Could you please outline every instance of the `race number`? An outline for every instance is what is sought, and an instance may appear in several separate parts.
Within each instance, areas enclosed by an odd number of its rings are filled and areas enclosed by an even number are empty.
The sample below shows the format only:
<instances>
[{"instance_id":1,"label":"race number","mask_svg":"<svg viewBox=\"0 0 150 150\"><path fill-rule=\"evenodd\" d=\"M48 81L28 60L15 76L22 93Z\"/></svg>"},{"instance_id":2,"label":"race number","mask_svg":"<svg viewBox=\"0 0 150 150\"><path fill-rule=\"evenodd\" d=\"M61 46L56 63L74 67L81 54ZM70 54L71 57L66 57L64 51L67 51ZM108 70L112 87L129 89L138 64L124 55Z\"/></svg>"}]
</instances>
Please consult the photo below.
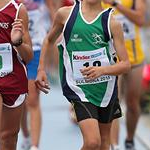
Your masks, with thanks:
<instances>
[{"instance_id":1,"label":"race number","mask_svg":"<svg viewBox=\"0 0 150 150\"><path fill-rule=\"evenodd\" d=\"M0 77L4 77L5 76L13 71L13 67L12 52L12 47L10 43L3 43L5 44L0 44Z\"/></svg>"},{"instance_id":2,"label":"race number","mask_svg":"<svg viewBox=\"0 0 150 150\"><path fill-rule=\"evenodd\" d=\"M73 69L73 73L74 79L77 85L88 84L94 84L104 82L110 81L112 79L111 76L107 75L102 76L92 81L89 81L85 80L80 70L84 68L84 67L95 66L106 66L110 65L106 52L106 49L104 48L102 48L97 50L91 51L76 51L72 53L72 59Z\"/></svg>"}]
</instances>

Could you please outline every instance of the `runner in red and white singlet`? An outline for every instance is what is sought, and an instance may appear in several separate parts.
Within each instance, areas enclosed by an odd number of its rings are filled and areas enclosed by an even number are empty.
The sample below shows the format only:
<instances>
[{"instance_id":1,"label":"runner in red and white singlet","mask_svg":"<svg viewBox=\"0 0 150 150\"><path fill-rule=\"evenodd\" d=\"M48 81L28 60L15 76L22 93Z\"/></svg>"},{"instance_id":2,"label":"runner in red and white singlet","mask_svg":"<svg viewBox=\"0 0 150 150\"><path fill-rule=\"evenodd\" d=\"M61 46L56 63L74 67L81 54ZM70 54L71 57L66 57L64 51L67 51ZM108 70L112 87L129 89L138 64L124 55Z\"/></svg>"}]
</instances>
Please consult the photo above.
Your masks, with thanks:
<instances>
[{"instance_id":1,"label":"runner in red and white singlet","mask_svg":"<svg viewBox=\"0 0 150 150\"><path fill-rule=\"evenodd\" d=\"M22 108L23 107L23 103L26 97L28 90L28 85L26 73L26 69L25 64L29 62L33 58L33 54L31 46L31 41L29 36L28 27L28 18L26 10L24 6L18 2L14 0L0 0L0 132L1 130L0 137L0 150L6 149L15 150L16 148L16 144L20 121Z\"/></svg>"},{"instance_id":2,"label":"runner in red and white singlet","mask_svg":"<svg viewBox=\"0 0 150 150\"><path fill-rule=\"evenodd\" d=\"M13 70L8 75L4 75L8 73L4 71L3 70L2 72L0 68L0 93L2 96L3 98L3 95L10 94L14 95L15 94L22 94L27 93L28 89L26 73L26 69L24 64L14 47L10 46L12 49L12 64L10 64L11 62L8 64L8 62L6 62L8 66L9 65L13 65ZM19 4L16 3L12 1L7 4L7 6L0 10L0 57L3 60L0 60L0 64L2 64L2 67L5 67L5 59L10 59L6 56L1 54L2 53L3 53L1 49L3 49L2 44L3 43L11 43L11 39L10 35L12 27L12 23L14 22L14 18L15 19L19 9ZM14 105L14 100L9 101L9 99L6 99L6 101L4 97L4 104L11 106Z\"/></svg>"}]
</instances>

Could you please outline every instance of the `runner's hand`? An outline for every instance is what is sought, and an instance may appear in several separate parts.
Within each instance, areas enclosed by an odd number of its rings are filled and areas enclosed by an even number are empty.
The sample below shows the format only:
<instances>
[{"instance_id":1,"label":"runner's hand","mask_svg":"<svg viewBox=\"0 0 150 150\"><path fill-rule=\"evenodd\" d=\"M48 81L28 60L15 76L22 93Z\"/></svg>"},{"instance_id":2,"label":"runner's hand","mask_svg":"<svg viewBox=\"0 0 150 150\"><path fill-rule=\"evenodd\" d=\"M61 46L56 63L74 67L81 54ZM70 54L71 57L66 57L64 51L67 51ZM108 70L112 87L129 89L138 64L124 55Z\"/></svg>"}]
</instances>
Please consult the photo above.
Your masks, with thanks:
<instances>
[{"instance_id":1,"label":"runner's hand","mask_svg":"<svg viewBox=\"0 0 150 150\"><path fill-rule=\"evenodd\" d=\"M38 89L45 93L46 94L48 94L50 89L50 86L49 86L46 74L47 73L43 70L39 70L37 76L35 83Z\"/></svg>"},{"instance_id":2,"label":"runner's hand","mask_svg":"<svg viewBox=\"0 0 150 150\"><path fill-rule=\"evenodd\" d=\"M20 41L22 38L24 34L23 26L23 22L22 24L23 20L21 19L16 19L14 23L12 25L11 36L11 40L13 44L19 43L17 42Z\"/></svg>"},{"instance_id":3,"label":"runner's hand","mask_svg":"<svg viewBox=\"0 0 150 150\"><path fill-rule=\"evenodd\" d=\"M91 81L103 75L103 67L87 67L85 68L80 70L82 74L87 81Z\"/></svg>"}]
</instances>

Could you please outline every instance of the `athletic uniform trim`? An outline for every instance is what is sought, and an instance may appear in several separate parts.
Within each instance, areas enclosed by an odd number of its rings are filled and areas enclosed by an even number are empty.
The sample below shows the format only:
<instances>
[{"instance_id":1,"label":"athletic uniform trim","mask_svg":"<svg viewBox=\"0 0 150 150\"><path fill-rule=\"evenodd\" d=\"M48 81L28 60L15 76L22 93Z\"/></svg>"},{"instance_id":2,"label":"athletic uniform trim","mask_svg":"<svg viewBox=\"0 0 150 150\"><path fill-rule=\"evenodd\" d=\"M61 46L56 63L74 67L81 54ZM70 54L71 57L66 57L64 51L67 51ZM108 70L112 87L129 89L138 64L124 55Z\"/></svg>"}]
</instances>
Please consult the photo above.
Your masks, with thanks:
<instances>
[{"instance_id":1,"label":"athletic uniform trim","mask_svg":"<svg viewBox=\"0 0 150 150\"><path fill-rule=\"evenodd\" d=\"M102 25L104 30L105 38L106 42L110 41L111 37L112 39L110 28L110 20L111 16L110 18L112 11L113 13L113 9L112 8L108 8L102 15Z\"/></svg>"},{"instance_id":2,"label":"athletic uniform trim","mask_svg":"<svg viewBox=\"0 0 150 150\"><path fill-rule=\"evenodd\" d=\"M76 2L74 2L74 5L72 7L68 17L64 25L62 33L63 33L63 37L64 35L68 21L69 21L70 17L71 16L75 6L76 6ZM63 39L59 42L58 42L57 46L61 45L63 43Z\"/></svg>"},{"instance_id":3,"label":"athletic uniform trim","mask_svg":"<svg viewBox=\"0 0 150 150\"><path fill-rule=\"evenodd\" d=\"M15 19L18 19L19 15L19 10L20 12L21 7L23 4L24 3L20 3L19 5L14 1L16 0L10 0L12 1L12 5L13 3L17 11L16 14ZM15 47L13 47L17 54L17 57L20 63L20 65L21 63L25 71L26 77L27 75L27 70L21 57Z\"/></svg>"},{"instance_id":4,"label":"athletic uniform trim","mask_svg":"<svg viewBox=\"0 0 150 150\"><path fill-rule=\"evenodd\" d=\"M79 12L79 4L82 4L80 3L76 3L72 12L72 14L68 15L71 17L67 19L66 27L65 27L63 40L62 41L60 46L59 44L59 49L63 56L63 65L61 64L63 73L61 80L63 93L69 101L78 101L89 102L89 99L86 97L85 92L80 86L77 86L73 76L72 64L71 62L69 53L67 47L68 43L70 39L71 33L73 29L73 27L77 20L77 17L81 16ZM103 95L102 102L98 104L97 102L93 103L93 104L98 106L101 107L105 107L109 104L110 100L114 100L114 96L117 97L117 89L114 90L114 87L115 89L117 85L116 83L117 81L116 76L111 76L112 78L112 80L108 82L106 82L106 89L104 93L103 91ZM106 17L107 17L107 21L106 28L108 28L109 19L112 11L111 10L113 9L108 9L106 10L105 10L101 13L100 14L98 18L96 16L96 21L94 18L94 23L96 22L97 24L97 20L100 19L101 16L103 16L103 13L107 12L108 13ZM110 40L110 38L109 29L107 29L107 34ZM109 60L111 64L111 60L109 57L111 57L110 54L107 54L109 59ZM67 35L66 34L66 30L69 30L69 36ZM71 21L73 17L73 22L70 22L70 19ZM73 95L71 95L72 93L70 95L70 92L73 92ZM72 97L75 97L75 99L72 99ZM70 90L68 90L68 86ZM84 22L84 21L85 20L81 21ZM67 28L68 26L69 28L69 29ZM109 53L111 52L107 52ZM82 17L81 18L82 20ZM108 42L107 43L108 45Z\"/></svg>"},{"instance_id":5,"label":"athletic uniform trim","mask_svg":"<svg viewBox=\"0 0 150 150\"><path fill-rule=\"evenodd\" d=\"M80 87L79 89L79 87L75 85L75 81L73 80L71 64L68 53L66 49L67 48L64 48L63 55L64 64L65 70L70 70L66 72L68 73L65 72L64 76L66 76L66 82L69 86L72 91L74 91L75 94L76 92L77 97L75 97L80 99L74 99L76 100L85 101L89 102L88 101L85 96L85 95L81 89ZM67 90L67 95L65 94L67 97L68 99L70 92L69 94ZM64 89L66 87L63 87L63 91ZM68 100L70 100L69 98ZM73 98L72 100L74 100Z\"/></svg>"},{"instance_id":6,"label":"athletic uniform trim","mask_svg":"<svg viewBox=\"0 0 150 150\"><path fill-rule=\"evenodd\" d=\"M74 7L72 12L71 13L67 22L64 32L65 42L67 46L69 40L72 29L74 24L76 20L77 15L79 10L79 2L77 1Z\"/></svg>"},{"instance_id":7,"label":"athletic uniform trim","mask_svg":"<svg viewBox=\"0 0 150 150\"><path fill-rule=\"evenodd\" d=\"M2 11L8 7L12 2L12 0L10 0L5 6L0 9L0 11Z\"/></svg>"},{"instance_id":8,"label":"athletic uniform trim","mask_svg":"<svg viewBox=\"0 0 150 150\"><path fill-rule=\"evenodd\" d=\"M3 102L3 105L9 108L15 108L21 105L21 103L22 105L25 100L27 95L25 92L25 94L15 95L11 94L6 96L7 95L2 95L2 97L5 102L4 104ZM10 96L12 96L14 100L13 105L11 101L11 104L9 104L10 99L8 99L12 97ZM17 98L14 98L15 97Z\"/></svg>"},{"instance_id":9,"label":"athletic uniform trim","mask_svg":"<svg viewBox=\"0 0 150 150\"><path fill-rule=\"evenodd\" d=\"M87 21L84 17L82 13L81 2L82 4L81 0L80 3L79 12L81 16L85 23L90 25L91 24L92 24L103 14L109 10L109 8L102 11L90 22Z\"/></svg>"}]
</instances>

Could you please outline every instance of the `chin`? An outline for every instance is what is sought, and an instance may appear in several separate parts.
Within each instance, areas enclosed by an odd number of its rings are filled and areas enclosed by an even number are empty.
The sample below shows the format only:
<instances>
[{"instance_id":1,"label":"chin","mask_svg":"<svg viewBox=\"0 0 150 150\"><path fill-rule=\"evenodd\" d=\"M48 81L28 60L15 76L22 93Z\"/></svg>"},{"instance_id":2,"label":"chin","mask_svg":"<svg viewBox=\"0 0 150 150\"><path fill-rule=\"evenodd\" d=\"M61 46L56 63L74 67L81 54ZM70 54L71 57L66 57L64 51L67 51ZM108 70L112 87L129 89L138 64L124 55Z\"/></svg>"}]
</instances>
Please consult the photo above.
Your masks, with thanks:
<instances>
[{"instance_id":1,"label":"chin","mask_svg":"<svg viewBox=\"0 0 150 150\"><path fill-rule=\"evenodd\" d=\"M88 3L93 4L100 2L102 1L100 0L84 0L82 1L87 1Z\"/></svg>"}]
</instances>

